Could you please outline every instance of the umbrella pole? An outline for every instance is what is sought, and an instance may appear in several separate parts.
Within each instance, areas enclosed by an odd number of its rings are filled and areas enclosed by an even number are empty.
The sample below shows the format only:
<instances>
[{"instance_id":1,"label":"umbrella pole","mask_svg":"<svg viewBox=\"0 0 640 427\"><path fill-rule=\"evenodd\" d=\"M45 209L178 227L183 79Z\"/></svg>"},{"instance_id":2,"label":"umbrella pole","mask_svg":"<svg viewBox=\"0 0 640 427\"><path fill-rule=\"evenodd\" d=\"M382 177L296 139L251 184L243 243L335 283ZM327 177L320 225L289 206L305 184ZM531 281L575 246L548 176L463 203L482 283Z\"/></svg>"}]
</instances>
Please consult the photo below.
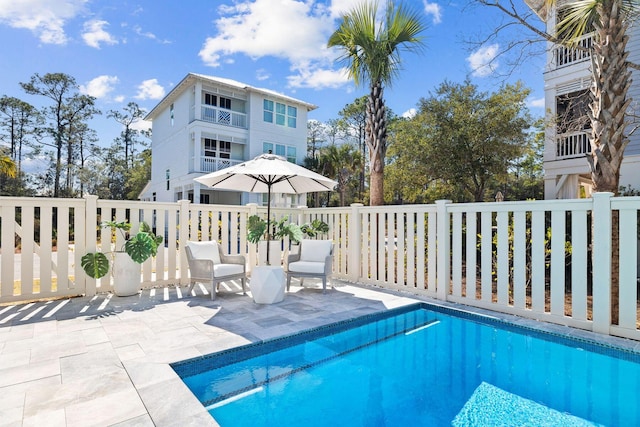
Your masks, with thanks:
<instances>
[{"instance_id":1,"label":"umbrella pole","mask_svg":"<svg viewBox=\"0 0 640 427\"><path fill-rule=\"evenodd\" d=\"M266 257L266 265L269 266L270 264L269 256L270 250L269 246L270 244L270 213L271 191L271 186L272 185L268 184L268 193L267 218L267 222L266 220L267 228L267 239L266 248L267 252Z\"/></svg>"}]
</instances>

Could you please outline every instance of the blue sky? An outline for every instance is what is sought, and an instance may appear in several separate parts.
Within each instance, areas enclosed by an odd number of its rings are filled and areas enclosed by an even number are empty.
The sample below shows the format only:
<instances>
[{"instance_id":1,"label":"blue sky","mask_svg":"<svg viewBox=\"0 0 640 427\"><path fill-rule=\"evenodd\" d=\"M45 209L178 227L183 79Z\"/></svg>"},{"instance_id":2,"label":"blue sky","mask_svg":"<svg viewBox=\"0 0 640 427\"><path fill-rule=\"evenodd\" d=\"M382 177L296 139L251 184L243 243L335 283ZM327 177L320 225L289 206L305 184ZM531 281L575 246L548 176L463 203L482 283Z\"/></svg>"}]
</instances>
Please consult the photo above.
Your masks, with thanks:
<instances>
[{"instance_id":1,"label":"blue sky","mask_svg":"<svg viewBox=\"0 0 640 427\"><path fill-rule=\"evenodd\" d=\"M324 121L338 117L338 112L354 99L367 93L367 87L355 87L336 61L339 52L326 48L326 41L337 26L339 16L357 4L358 0L219 0L215 1L195 0L167 1L159 0L0 0L0 57L2 61L1 95L15 96L40 107L44 99L25 94L19 85L36 73L62 72L73 76L81 87L81 92L97 97L97 105L105 114L91 123L104 146L109 145L119 132L117 124L106 116L107 111L120 109L132 100L148 111L189 72L229 78L254 86L274 90L317 105L309 118ZM421 97L427 97L445 80L460 83L467 78L484 90L495 91L503 80L495 76L506 69L502 58L486 65L504 45L497 41L473 48L463 40L482 38L500 23L503 16L493 8L470 7L468 1L409 0L404 2L423 14L428 27L424 34L426 47L421 54L402 53L402 71L393 85L385 90L386 104L397 114L402 115L415 107ZM533 91L528 105L535 116L543 116L543 58L532 58L509 79L520 79Z\"/></svg>"}]
</instances>

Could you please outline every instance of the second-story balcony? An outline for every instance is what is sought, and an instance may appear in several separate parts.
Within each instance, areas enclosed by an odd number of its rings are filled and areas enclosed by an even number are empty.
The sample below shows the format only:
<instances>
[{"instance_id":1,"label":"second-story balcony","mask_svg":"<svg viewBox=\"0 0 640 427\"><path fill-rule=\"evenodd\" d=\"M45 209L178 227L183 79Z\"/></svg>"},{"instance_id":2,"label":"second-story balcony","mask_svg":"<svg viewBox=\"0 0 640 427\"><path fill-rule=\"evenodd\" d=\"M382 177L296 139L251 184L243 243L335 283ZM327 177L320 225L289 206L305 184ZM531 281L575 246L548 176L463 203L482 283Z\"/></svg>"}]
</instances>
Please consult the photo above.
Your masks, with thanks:
<instances>
[{"instance_id":1,"label":"second-story balcony","mask_svg":"<svg viewBox=\"0 0 640 427\"><path fill-rule=\"evenodd\" d=\"M247 114L236 112L225 109L202 105L201 110L201 119L208 122L246 129L247 127Z\"/></svg>"},{"instance_id":2,"label":"second-story balcony","mask_svg":"<svg viewBox=\"0 0 640 427\"><path fill-rule=\"evenodd\" d=\"M590 153L589 135L592 130L584 130L580 131L577 131L561 134L556 137L556 159L559 160L582 157Z\"/></svg>"},{"instance_id":3,"label":"second-story balcony","mask_svg":"<svg viewBox=\"0 0 640 427\"><path fill-rule=\"evenodd\" d=\"M200 172L212 172L227 168L243 162L243 160L239 160L225 159L214 157L201 157Z\"/></svg>"},{"instance_id":4,"label":"second-story balcony","mask_svg":"<svg viewBox=\"0 0 640 427\"><path fill-rule=\"evenodd\" d=\"M581 37L578 41L575 47L569 47L560 45L556 45L553 49L553 65L557 68L563 67L588 60L591 55L591 51L593 43L593 35L589 34Z\"/></svg>"}]
</instances>

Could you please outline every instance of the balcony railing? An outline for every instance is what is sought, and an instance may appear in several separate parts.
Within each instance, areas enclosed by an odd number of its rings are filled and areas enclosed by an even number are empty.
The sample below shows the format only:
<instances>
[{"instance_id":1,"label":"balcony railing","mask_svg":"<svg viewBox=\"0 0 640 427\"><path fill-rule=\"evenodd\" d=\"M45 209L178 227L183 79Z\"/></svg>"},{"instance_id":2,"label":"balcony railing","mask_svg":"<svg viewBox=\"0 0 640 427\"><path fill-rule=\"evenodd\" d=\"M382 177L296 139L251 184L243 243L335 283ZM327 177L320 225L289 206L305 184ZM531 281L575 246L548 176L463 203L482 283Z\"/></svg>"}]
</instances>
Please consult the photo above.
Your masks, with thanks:
<instances>
[{"instance_id":1,"label":"balcony railing","mask_svg":"<svg viewBox=\"0 0 640 427\"><path fill-rule=\"evenodd\" d=\"M559 135L556 139L556 159L562 159L580 157L590 153L590 146L589 139L590 129L581 131L566 133Z\"/></svg>"},{"instance_id":2,"label":"balcony railing","mask_svg":"<svg viewBox=\"0 0 640 427\"><path fill-rule=\"evenodd\" d=\"M587 35L580 38L576 47L570 47L558 45L553 49L554 61L556 68L559 68L581 62L589 59L591 55L591 50L593 43L593 35Z\"/></svg>"},{"instance_id":3,"label":"balcony railing","mask_svg":"<svg viewBox=\"0 0 640 427\"><path fill-rule=\"evenodd\" d=\"M242 160L223 159L219 158L207 157L201 157L201 165L200 172L212 172L216 171L233 166L242 162Z\"/></svg>"},{"instance_id":4,"label":"balcony railing","mask_svg":"<svg viewBox=\"0 0 640 427\"><path fill-rule=\"evenodd\" d=\"M201 111L201 119L208 122L241 128L247 128L247 118L246 114L208 106L202 106Z\"/></svg>"}]
</instances>

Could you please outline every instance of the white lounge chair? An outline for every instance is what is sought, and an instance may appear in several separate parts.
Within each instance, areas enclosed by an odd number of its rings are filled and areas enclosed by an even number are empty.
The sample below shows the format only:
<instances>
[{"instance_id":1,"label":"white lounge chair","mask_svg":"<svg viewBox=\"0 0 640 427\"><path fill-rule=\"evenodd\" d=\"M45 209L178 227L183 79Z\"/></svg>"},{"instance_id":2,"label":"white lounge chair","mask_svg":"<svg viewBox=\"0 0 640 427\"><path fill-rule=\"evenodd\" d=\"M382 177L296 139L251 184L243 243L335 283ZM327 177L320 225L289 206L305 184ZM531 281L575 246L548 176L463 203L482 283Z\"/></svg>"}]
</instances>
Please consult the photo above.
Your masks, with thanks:
<instances>
[{"instance_id":1,"label":"white lounge chair","mask_svg":"<svg viewBox=\"0 0 640 427\"><path fill-rule=\"evenodd\" d=\"M323 293L326 292L327 279L332 273L333 242L329 240L301 240L298 254L292 254L288 256L287 279L287 291L289 291L292 277L299 277L302 285L304 278L311 277L321 278L323 283Z\"/></svg>"},{"instance_id":2,"label":"white lounge chair","mask_svg":"<svg viewBox=\"0 0 640 427\"><path fill-rule=\"evenodd\" d=\"M199 242L195 241L190 241L186 243L185 249L189 266L191 283L188 293L191 293L196 282L212 282L211 300L215 299L216 293L220 283L230 280L236 279L240 279L242 284L243 294L246 294L246 261L244 255L225 255L221 247L218 242L212 241Z\"/></svg>"}]
</instances>

